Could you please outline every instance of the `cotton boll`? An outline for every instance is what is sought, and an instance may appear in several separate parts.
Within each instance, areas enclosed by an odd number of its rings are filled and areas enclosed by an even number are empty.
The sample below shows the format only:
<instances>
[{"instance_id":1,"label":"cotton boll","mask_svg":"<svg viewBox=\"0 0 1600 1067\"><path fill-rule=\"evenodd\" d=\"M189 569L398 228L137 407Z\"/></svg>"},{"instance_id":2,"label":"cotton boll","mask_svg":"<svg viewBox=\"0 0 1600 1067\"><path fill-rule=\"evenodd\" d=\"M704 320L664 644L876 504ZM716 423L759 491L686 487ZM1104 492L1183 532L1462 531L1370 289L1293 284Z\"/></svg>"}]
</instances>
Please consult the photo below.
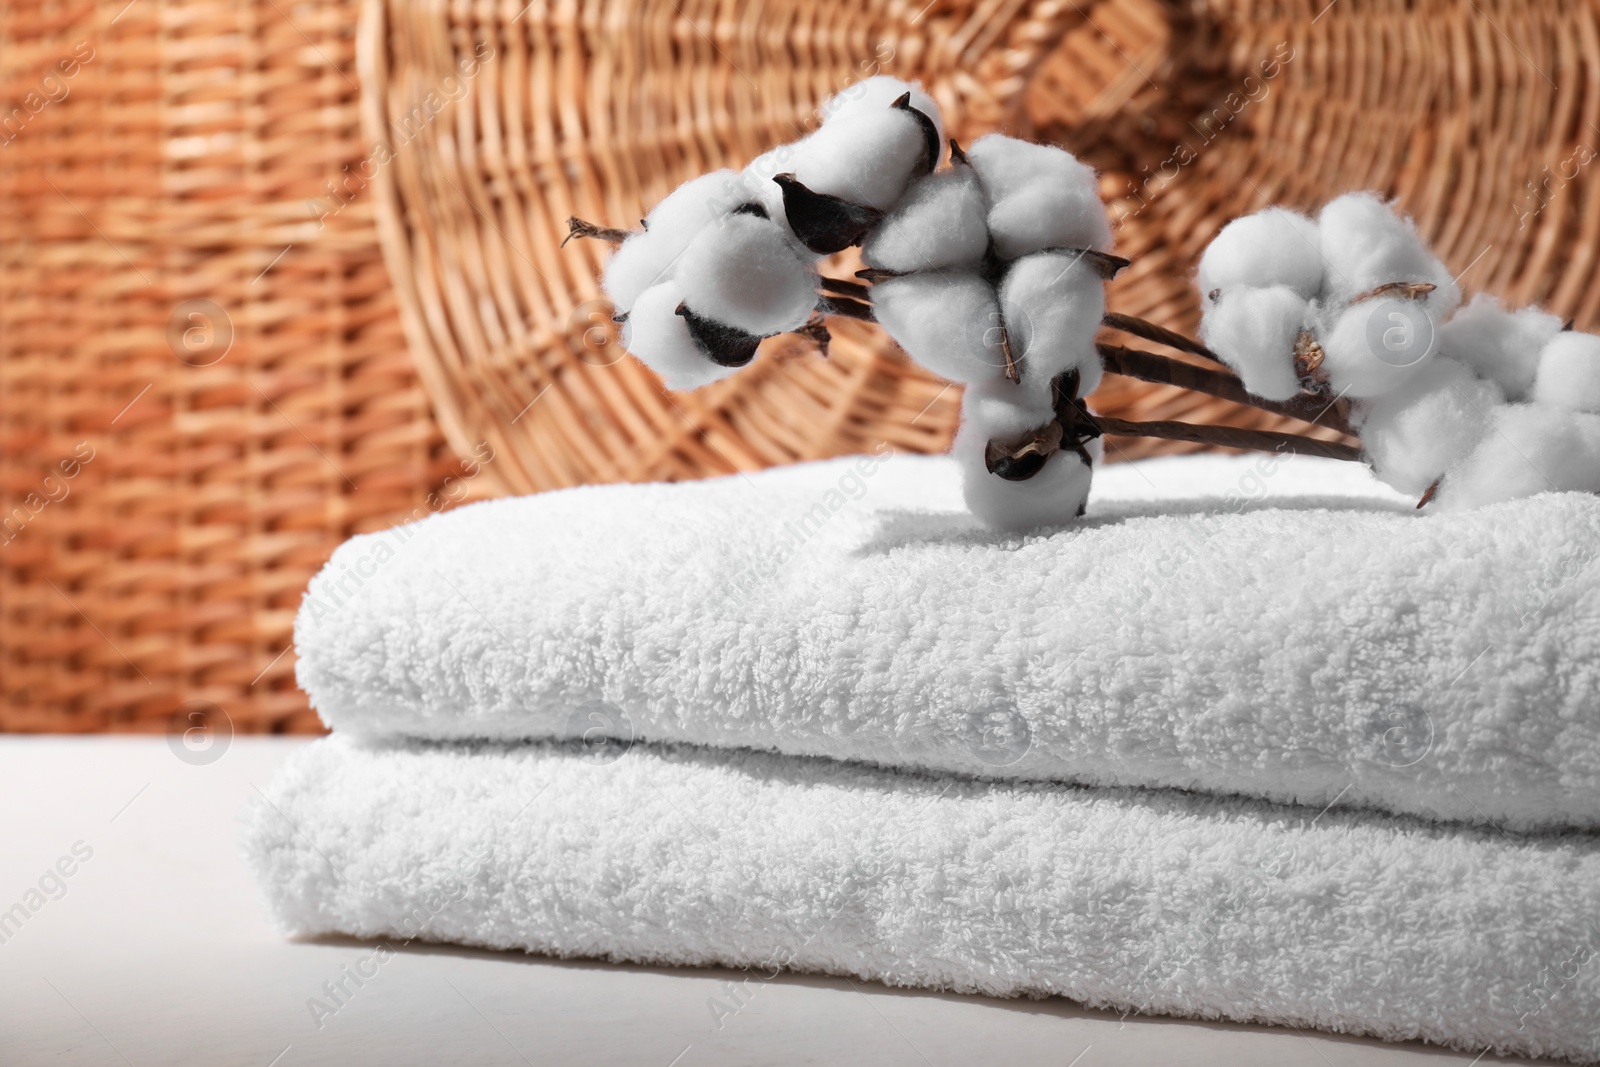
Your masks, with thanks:
<instances>
[{"instance_id":1,"label":"cotton boll","mask_svg":"<svg viewBox=\"0 0 1600 1067\"><path fill-rule=\"evenodd\" d=\"M1444 264L1426 247L1409 219L1399 215L1373 193L1352 193L1331 200L1322 210L1318 222L1325 273L1324 295L1344 301L1384 284L1396 282L1427 282L1437 287L1426 299L1436 316L1446 314L1460 303L1460 289Z\"/></svg>"},{"instance_id":2,"label":"cotton boll","mask_svg":"<svg viewBox=\"0 0 1600 1067\"><path fill-rule=\"evenodd\" d=\"M761 205L771 219L788 229L784 206L782 188L773 180L777 174L792 172L798 157L800 141L778 146L757 157L741 173L741 181L751 192L752 200Z\"/></svg>"},{"instance_id":3,"label":"cotton boll","mask_svg":"<svg viewBox=\"0 0 1600 1067\"><path fill-rule=\"evenodd\" d=\"M1496 383L1478 377L1466 366L1449 358L1439 357L1420 370L1415 378L1394 392L1353 405L1352 420L1360 434L1363 450L1377 477L1402 492L1420 494L1447 472L1490 428L1490 414L1504 404L1504 393Z\"/></svg>"},{"instance_id":4,"label":"cotton boll","mask_svg":"<svg viewBox=\"0 0 1600 1067\"><path fill-rule=\"evenodd\" d=\"M1444 353L1470 366L1479 376L1497 381L1512 402L1526 399L1533 387L1538 372L1541 352L1561 331L1563 323L1559 317L1534 308L1506 311L1492 295L1480 294L1441 325L1440 342Z\"/></svg>"},{"instance_id":5,"label":"cotton boll","mask_svg":"<svg viewBox=\"0 0 1600 1067\"><path fill-rule=\"evenodd\" d=\"M940 107L923 89L920 83L910 83L885 75L880 75L863 80L845 88L824 102L820 110L825 124L870 111L887 108L905 94L910 93L910 105L927 116L935 125L939 141L943 143L944 131Z\"/></svg>"},{"instance_id":6,"label":"cotton boll","mask_svg":"<svg viewBox=\"0 0 1600 1067\"><path fill-rule=\"evenodd\" d=\"M1252 394L1275 402L1289 399L1302 391L1294 363L1295 340L1312 319L1311 303L1295 289L1283 284L1264 288L1224 289L1217 301L1206 306L1200 334L1207 346L1238 372L1245 388Z\"/></svg>"},{"instance_id":7,"label":"cotton boll","mask_svg":"<svg viewBox=\"0 0 1600 1067\"><path fill-rule=\"evenodd\" d=\"M979 439L997 441L1014 449L1031 442L1039 447L1005 457L998 466L989 468L989 473L1002 480L1030 480L1044 465L1060 434L1055 424L1054 391L1048 382L1016 384L1004 377L972 384L963 392L962 421Z\"/></svg>"},{"instance_id":8,"label":"cotton boll","mask_svg":"<svg viewBox=\"0 0 1600 1067\"><path fill-rule=\"evenodd\" d=\"M1038 252L1019 259L1009 268L999 288L1001 311L1011 345L1013 358L1019 360L1024 384L1047 384L1063 371L1075 368L1080 372L1080 395L1087 395L1099 384L1103 370L1094 339L1105 311L1104 285L1098 273L1074 253Z\"/></svg>"},{"instance_id":9,"label":"cotton boll","mask_svg":"<svg viewBox=\"0 0 1600 1067\"><path fill-rule=\"evenodd\" d=\"M677 312L685 298L681 284L670 281L649 288L637 299L622 327L622 341L624 348L660 375L668 388L677 391L688 391L721 379L734 371L737 367L717 365L692 336L687 320Z\"/></svg>"},{"instance_id":10,"label":"cotton boll","mask_svg":"<svg viewBox=\"0 0 1600 1067\"><path fill-rule=\"evenodd\" d=\"M1033 384L1026 382L1018 384L1002 377L975 382L967 386L962 398L962 420L986 435L985 439L1015 437L1048 424L1055 416L1052 391L1048 380Z\"/></svg>"},{"instance_id":11,"label":"cotton boll","mask_svg":"<svg viewBox=\"0 0 1600 1067\"><path fill-rule=\"evenodd\" d=\"M1002 342L1003 330L999 303L993 288L975 273L955 270L908 275L879 282L872 289L875 318L912 359L934 373L953 381L976 382L1002 375L1005 364Z\"/></svg>"},{"instance_id":12,"label":"cotton boll","mask_svg":"<svg viewBox=\"0 0 1600 1067\"><path fill-rule=\"evenodd\" d=\"M890 106L841 116L829 122L796 146L795 164L792 171L797 180L812 191L883 211L893 207L912 179L933 169L928 160L928 141L922 127L909 111Z\"/></svg>"},{"instance_id":13,"label":"cotton boll","mask_svg":"<svg viewBox=\"0 0 1600 1067\"><path fill-rule=\"evenodd\" d=\"M1031 252L1054 248L1109 250L1112 241L1109 217L1099 194L1094 171L1062 149L993 134L980 138L966 153L983 184L991 204L988 222L996 253L1004 260L1016 259Z\"/></svg>"},{"instance_id":14,"label":"cotton boll","mask_svg":"<svg viewBox=\"0 0 1600 1067\"><path fill-rule=\"evenodd\" d=\"M809 249L789 221L783 186L776 180L778 176L791 174L800 157L803 140L778 146L756 158L741 173L741 181L750 191L749 202L759 205L762 210L790 238L795 254L812 263L820 260L822 255Z\"/></svg>"},{"instance_id":15,"label":"cotton boll","mask_svg":"<svg viewBox=\"0 0 1600 1067\"><path fill-rule=\"evenodd\" d=\"M916 148L922 149L912 173L933 168L926 166L931 138L935 165L943 144L943 125L938 105L918 85L879 75L850 86L825 102L821 109L825 126L838 127L819 139L817 133L770 150L751 162L741 174L772 218L788 226L782 189L773 181L779 174L793 174L811 190L883 211L904 192L904 181L895 187L897 164L889 168L890 173L877 175L883 155L916 157ZM886 145L870 131L879 126L894 132ZM908 110L893 105L909 93L909 106L927 120L928 125ZM867 127L852 126L855 118L868 118Z\"/></svg>"},{"instance_id":16,"label":"cotton boll","mask_svg":"<svg viewBox=\"0 0 1600 1067\"><path fill-rule=\"evenodd\" d=\"M745 214L733 214L705 230L688 245L676 271L689 305L695 312L752 334L767 336L796 328L808 320L817 302L815 270L795 254L785 233L769 219Z\"/></svg>"},{"instance_id":17,"label":"cotton boll","mask_svg":"<svg viewBox=\"0 0 1600 1067\"><path fill-rule=\"evenodd\" d=\"M753 198L753 190L737 171L723 169L684 182L654 207L644 219L645 231L659 248L659 254L669 262L675 260L695 237L708 227Z\"/></svg>"},{"instance_id":18,"label":"cotton boll","mask_svg":"<svg viewBox=\"0 0 1600 1067\"><path fill-rule=\"evenodd\" d=\"M1558 333L1546 345L1540 356L1532 397L1535 402L1590 413L1600 413L1600 336L1583 332L1567 331Z\"/></svg>"},{"instance_id":19,"label":"cotton boll","mask_svg":"<svg viewBox=\"0 0 1600 1067\"><path fill-rule=\"evenodd\" d=\"M1071 523L1082 514L1092 481L1092 470L1075 451L1059 451L1049 457L1038 473L1023 481L1008 481L989 472L984 458L991 434L969 420L958 433L952 451L962 472L963 494L968 508L985 526L1004 532L1020 532ZM1102 455L1098 439L1085 448L1096 464Z\"/></svg>"},{"instance_id":20,"label":"cotton boll","mask_svg":"<svg viewBox=\"0 0 1600 1067\"><path fill-rule=\"evenodd\" d=\"M1351 398L1375 397L1396 390L1416 377L1440 349L1439 331L1423 302L1401 298L1379 298L1325 310L1323 328L1316 330L1324 355L1321 368L1335 394Z\"/></svg>"},{"instance_id":21,"label":"cotton boll","mask_svg":"<svg viewBox=\"0 0 1600 1067\"><path fill-rule=\"evenodd\" d=\"M1303 215L1280 208L1271 208L1230 221L1213 239L1202 256L1197 279L1203 304L1214 290L1227 292L1236 287L1266 288L1285 285L1307 301L1317 296L1323 284L1324 269L1317 223Z\"/></svg>"},{"instance_id":22,"label":"cotton boll","mask_svg":"<svg viewBox=\"0 0 1600 1067\"><path fill-rule=\"evenodd\" d=\"M693 239L742 204L757 200L754 190L737 171L719 170L684 182L654 207L644 219L644 229L626 238L606 262L601 287L619 311L627 312L645 289L674 277L680 257Z\"/></svg>"},{"instance_id":23,"label":"cotton boll","mask_svg":"<svg viewBox=\"0 0 1600 1067\"><path fill-rule=\"evenodd\" d=\"M655 240L648 232L640 232L630 236L621 243L606 261L602 277L602 289L618 311L628 312L646 289L671 277L675 262L663 252L663 243Z\"/></svg>"},{"instance_id":24,"label":"cotton boll","mask_svg":"<svg viewBox=\"0 0 1600 1067\"><path fill-rule=\"evenodd\" d=\"M1549 491L1600 492L1600 416L1539 404L1507 404L1495 410L1491 417L1492 426L1468 455L1446 475L1437 498L1440 509L1457 511Z\"/></svg>"},{"instance_id":25,"label":"cotton boll","mask_svg":"<svg viewBox=\"0 0 1600 1067\"><path fill-rule=\"evenodd\" d=\"M971 167L958 165L915 181L889 214L877 226L862 246L863 259L869 267L902 272L978 265L988 249L987 206L980 181Z\"/></svg>"}]
</instances>

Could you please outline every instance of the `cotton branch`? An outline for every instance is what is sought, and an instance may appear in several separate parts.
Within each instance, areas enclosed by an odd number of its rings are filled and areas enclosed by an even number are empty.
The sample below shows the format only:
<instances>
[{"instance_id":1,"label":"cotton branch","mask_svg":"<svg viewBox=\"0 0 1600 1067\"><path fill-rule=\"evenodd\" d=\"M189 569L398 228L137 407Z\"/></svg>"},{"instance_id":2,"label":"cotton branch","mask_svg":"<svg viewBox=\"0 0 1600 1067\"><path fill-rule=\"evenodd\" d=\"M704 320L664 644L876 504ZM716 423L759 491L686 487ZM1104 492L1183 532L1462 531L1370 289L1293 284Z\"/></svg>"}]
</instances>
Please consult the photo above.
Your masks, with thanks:
<instances>
[{"instance_id":1,"label":"cotton branch","mask_svg":"<svg viewBox=\"0 0 1600 1067\"><path fill-rule=\"evenodd\" d=\"M1125 436L1147 437L1189 442L1246 450L1315 456L1339 460L1358 461L1361 457L1361 450L1354 446L1288 433L1223 426L1195 424L1173 421L1129 421L1097 414L1094 419L1104 433Z\"/></svg>"},{"instance_id":2,"label":"cotton branch","mask_svg":"<svg viewBox=\"0 0 1600 1067\"><path fill-rule=\"evenodd\" d=\"M1312 424L1321 425L1352 436L1343 403L1312 396L1296 397L1286 401L1271 401L1249 394L1237 378L1229 374L1136 349L1101 343L1098 348L1107 372L1159 384L1165 384L1215 397Z\"/></svg>"},{"instance_id":3,"label":"cotton branch","mask_svg":"<svg viewBox=\"0 0 1600 1067\"><path fill-rule=\"evenodd\" d=\"M1238 378L1223 369L1219 357L1200 342L1134 316L1108 312L1103 321L1107 326L1217 362L1218 368L1200 366L1145 351L1112 344L1097 345L1106 372L1158 384L1164 384L1204 394L1354 436L1347 417L1347 405L1314 394L1283 401L1267 400L1247 392ZM1312 439L1291 434L1179 423L1141 423L1120 421L1121 429L1110 431L1125 436L1144 436L1215 444L1238 448L1271 451L1292 450L1304 454L1327 455L1338 459L1355 458L1360 452L1346 445L1332 446L1330 451L1299 443ZM819 302L819 313L873 322L869 285L823 276L820 285L826 294ZM1008 359L1007 376L1016 381L1017 363Z\"/></svg>"},{"instance_id":4,"label":"cotton branch","mask_svg":"<svg viewBox=\"0 0 1600 1067\"><path fill-rule=\"evenodd\" d=\"M1200 342L1184 335L1138 317L1114 312L1107 312L1101 320L1104 325L1168 347L1204 358L1220 365L1225 365L1222 358Z\"/></svg>"},{"instance_id":5,"label":"cotton branch","mask_svg":"<svg viewBox=\"0 0 1600 1067\"><path fill-rule=\"evenodd\" d=\"M568 233L561 243L562 247L574 237L600 239L615 244L624 241L633 231L599 226L574 216L567 218Z\"/></svg>"}]
</instances>

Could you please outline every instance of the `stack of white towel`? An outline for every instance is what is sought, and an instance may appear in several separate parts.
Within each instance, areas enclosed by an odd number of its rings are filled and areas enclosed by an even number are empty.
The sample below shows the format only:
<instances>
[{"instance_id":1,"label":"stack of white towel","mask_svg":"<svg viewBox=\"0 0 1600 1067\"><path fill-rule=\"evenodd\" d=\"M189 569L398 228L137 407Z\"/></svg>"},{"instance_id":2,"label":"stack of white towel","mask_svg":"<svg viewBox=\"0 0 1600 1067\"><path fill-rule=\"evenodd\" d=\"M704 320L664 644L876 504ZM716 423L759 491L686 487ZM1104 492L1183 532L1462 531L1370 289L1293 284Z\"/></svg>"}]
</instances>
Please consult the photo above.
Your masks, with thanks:
<instances>
[{"instance_id":1,"label":"stack of white towel","mask_svg":"<svg viewBox=\"0 0 1600 1067\"><path fill-rule=\"evenodd\" d=\"M346 543L310 587L297 624L300 680L334 734L301 752L250 813L246 848L277 916L294 932L409 937L630 961L818 971L956 991L1066 996L1097 1006L1428 1040L1463 1049L1600 1060L1600 501L1586 494L1547 494L1463 513L1421 516L1357 465L1305 459L1190 457L1105 468L1084 521L1046 535L985 532L967 512L949 459L859 457L695 484L588 488L478 504Z\"/></svg>"}]
</instances>

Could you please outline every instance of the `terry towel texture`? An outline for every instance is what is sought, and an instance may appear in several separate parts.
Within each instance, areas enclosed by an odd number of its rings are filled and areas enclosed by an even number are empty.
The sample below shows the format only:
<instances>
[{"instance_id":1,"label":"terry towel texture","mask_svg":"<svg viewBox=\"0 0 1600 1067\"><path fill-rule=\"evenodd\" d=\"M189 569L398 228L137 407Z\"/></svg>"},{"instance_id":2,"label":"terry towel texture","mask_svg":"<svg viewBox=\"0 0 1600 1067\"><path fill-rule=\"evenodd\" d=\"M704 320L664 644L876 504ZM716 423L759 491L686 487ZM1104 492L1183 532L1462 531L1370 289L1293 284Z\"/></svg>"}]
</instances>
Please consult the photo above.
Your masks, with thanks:
<instances>
[{"instance_id":1,"label":"terry towel texture","mask_svg":"<svg viewBox=\"0 0 1600 1067\"><path fill-rule=\"evenodd\" d=\"M1047 536L1013 537L982 531L961 504L955 468L946 458L847 459L696 484L595 487L482 503L346 543L312 584L297 621L298 677L326 722L344 735L506 739L554 738L603 729L632 737L867 761L893 767L1105 785L1169 786L1322 807L1332 802L1514 828L1600 826L1600 497L1555 493L1458 514L1421 515L1354 464L1268 457L1188 458L1107 467L1098 473L1088 519Z\"/></svg>"},{"instance_id":2,"label":"terry towel texture","mask_svg":"<svg viewBox=\"0 0 1600 1067\"><path fill-rule=\"evenodd\" d=\"M1061 994L1091 1005L1434 1041L1462 1049L1600 1060L1600 849L1590 833L1515 836L1366 813L1290 809L1248 800L929 777L820 760L640 745L599 766L570 744L509 746L363 744L337 738L315 742L295 757L250 811L246 851L277 914L294 932L436 940L646 963L746 967L757 984L779 967L988 994Z\"/></svg>"}]
</instances>

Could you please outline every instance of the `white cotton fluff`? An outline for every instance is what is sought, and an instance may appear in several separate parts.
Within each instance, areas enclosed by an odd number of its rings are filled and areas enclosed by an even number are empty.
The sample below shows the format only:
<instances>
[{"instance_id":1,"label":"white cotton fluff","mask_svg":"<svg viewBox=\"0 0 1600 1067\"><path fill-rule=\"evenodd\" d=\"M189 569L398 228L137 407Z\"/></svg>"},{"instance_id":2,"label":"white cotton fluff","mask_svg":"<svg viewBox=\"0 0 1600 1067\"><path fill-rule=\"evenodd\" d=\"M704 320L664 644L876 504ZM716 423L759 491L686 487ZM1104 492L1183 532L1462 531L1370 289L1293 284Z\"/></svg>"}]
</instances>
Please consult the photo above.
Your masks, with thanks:
<instances>
[{"instance_id":1,"label":"white cotton fluff","mask_svg":"<svg viewBox=\"0 0 1600 1067\"><path fill-rule=\"evenodd\" d=\"M1229 291L1236 287L1260 288L1286 286L1308 300L1316 297L1323 285L1324 269L1317 223L1303 215L1281 208L1271 208L1230 221L1210 242L1201 259L1196 281L1204 304L1214 290Z\"/></svg>"},{"instance_id":2,"label":"white cotton fluff","mask_svg":"<svg viewBox=\"0 0 1600 1067\"><path fill-rule=\"evenodd\" d=\"M1423 368L1413 380L1394 392L1353 405L1352 420L1359 431L1363 450L1378 478L1402 492L1420 494L1448 471L1489 431L1491 414L1504 403L1504 393L1496 383L1476 376L1467 366L1442 356Z\"/></svg>"},{"instance_id":3,"label":"white cotton fluff","mask_svg":"<svg viewBox=\"0 0 1600 1067\"><path fill-rule=\"evenodd\" d=\"M759 156L743 169L741 179L745 187L749 189L753 202L759 203L771 218L793 237L788 224L781 187L773 181L774 175L793 171L798 156L800 141L777 146ZM795 239L796 254L819 259Z\"/></svg>"},{"instance_id":4,"label":"white cotton fluff","mask_svg":"<svg viewBox=\"0 0 1600 1067\"><path fill-rule=\"evenodd\" d=\"M793 173L809 188L861 204L866 203L885 211L904 191L904 181L895 189L893 175L872 175L884 150L863 126L831 133L818 144L815 133L765 152L746 166L741 177L752 195L785 230L789 231L781 188L772 180L779 173ZM895 131L888 150L895 155L896 145L905 150L897 156L901 160L918 149L913 159L925 159L927 137L913 116L891 106L901 95L911 92L911 105L930 118L938 134L938 144L943 145L943 125L939 107L919 86L886 76L877 76L852 85L825 101L820 110L825 125L846 126L853 118L868 116ZM816 257L797 243L801 256ZM890 110L898 111L899 119L883 117ZM908 127L919 132L914 140L907 132ZM864 198L868 193L875 195L874 202Z\"/></svg>"},{"instance_id":5,"label":"white cotton fluff","mask_svg":"<svg viewBox=\"0 0 1600 1067\"><path fill-rule=\"evenodd\" d=\"M680 257L696 236L740 205L753 199L753 190L738 172L724 169L705 174L681 184L658 203L645 217L643 230L628 237L607 260L602 280L603 290L618 310L627 312L646 289L675 275Z\"/></svg>"},{"instance_id":6,"label":"white cotton fluff","mask_svg":"<svg viewBox=\"0 0 1600 1067\"><path fill-rule=\"evenodd\" d=\"M1045 386L1062 372L1076 367L1080 374L1080 395L1087 395L1099 384L1103 368L1094 342L1105 310L1104 280L1075 253L1039 252L1018 259L1008 270L999 287L1000 304L1014 359L1020 361L1024 383Z\"/></svg>"},{"instance_id":7,"label":"white cotton fluff","mask_svg":"<svg viewBox=\"0 0 1600 1067\"><path fill-rule=\"evenodd\" d=\"M708 226L725 217L737 207L750 200L752 191L739 172L725 169L711 172L683 183L665 197L643 219L644 231L668 262L677 258L694 238Z\"/></svg>"},{"instance_id":8,"label":"white cotton fluff","mask_svg":"<svg viewBox=\"0 0 1600 1067\"><path fill-rule=\"evenodd\" d=\"M1532 397L1535 402L1583 412L1600 413L1600 336L1576 331L1558 332L1546 345L1540 356Z\"/></svg>"},{"instance_id":9,"label":"white cotton fluff","mask_svg":"<svg viewBox=\"0 0 1600 1067\"><path fill-rule=\"evenodd\" d=\"M981 184L972 168L958 165L915 180L890 213L877 225L862 246L862 260L870 267L904 272L976 265L981 262L988 248L987 205Z\"/></svg>"},{"instance_id":10,"label":"white cotton fluff","mask_svg":"<svg viewBox=\"0 0 1600 1067\"><path fill-rule=\"evenodd\" d=\"M691 308L698 314L762 337L797 328L808 320L817 302L817 275L812 266L795 255L786 232L771 220L748 214L730 215L704 230L684 251L677 274Z\"/></svg>"},{"instance_id":11,"label":"white cotton fluff","mask_svg":"<svg viewBox=\"0 0 1600 1067\"><path fill-rule=\"evenodd\" d=\"M1329 307L1323 311L1321 326L1315 330L1325 355L1321 366L1335 395L1356 399L1377 396L1393 391L1414 379L1440 351L1439 332L1422 301L1391 297L1365 300L1355 304Z\"/></svg>"},{"instance_id":12,"label":"white cotton fluff","mask_svg":"<svg viewBox=\"0 0 1600 1067\"><path fill-rule=\"evenodd\" d=\"M634 306L640 295L653 285L670 278L676 264L674 258L663 253L663 243L655 241L647 231L629 235L606 260L601 283L602 289L618 311L627 312Z\"/></svg>"},{"instance_id":13,"label":"white cotton fluff","mask_svg":"<svg viewBox=\"0 0 1600 1067\"><path fill-rule=\"evenodd\" d=\"M677 307L686 299L683 287L674 280L650 288L638 298L622 326L622 341L624 348L660 375L667 387L675 391L688 391L721 379L739 369L719 365L711 361L695 342L683 317L677 314Z\"/></svg>"},{"instance_id":14,"label":"white cotton fluff","mask_svg":"<svg viewBox=\"0 0 1600 1067\"><path fill-rule=\"evenodd\" d=\"M830 121L795 146L794 175L808 189L885 212L894 206L913 178L925 172L928 145L924 129L909 111L890 107L853 113Z\"/></svg>"},{"instance_id":15,"label":"white cotton fluff","mask_svg":"<svg viewBox=\"0 0 1600 1067\"><path fill-rule=\"evenodd\" d=\"M1216 302L1205 301L1201 335L1207 346L1238 372L1245 387L1253 395L1276 401L1287 400L1302 391L1294 365L1294 348L1297 337L1311 320L1312 306L1297 290L1284 284L1262 288L1224 289Z\"/></svg>"},{"instance_id":16,"label":"white cotton fluff","mask_svg":"<svg viewBox=\"0 0 1600 1067\"><path fill-rule=\"evenodd\" d=\"M971 383L965 388L962 400L962 419L987 434L987 438L1000 437L1014 437L1043 426L1054 419L1053 395L1048 381L1014 383L1003 377Z\"/></svg>"},{"instance_id":17,"label":"white cotton fluff","mask_svg":"<svg viewBox=\"0 0 1600 1067\"><path fill-rule=\"evenodd\" d=\"M944 130L941 110L936 102L924 90L920 83L909 83L887 75L880 75L865 79L841 90L825 101L819 109L824 123L846 119L857 114L888 108L899 98L909 92L911 96L909 104L929 117L937 129L940 143L944 143Z\"/></svg>"},{"instance_id":18,"label":"white cotton fluff","mask_svg":"<svg viewBox=\"0 0 1600 1067\"><path fill-rule=\"evenodd\" d=\"M878 282L872 289L875 317L889 335L921 366L949 380L968 383L990 379L1003 374L1005 362L1001 341L1003 334L1000 306L993 287L973 272L951 270L907 275Z\"/></svg>"},{"instance_id":19,"label":"white cotton fluff","mask_svg":"<svg viewBox=\"0 0 1600 1067\"><path fill-rule=\"evenodd\" d=\"M1541 352L1561 331L1563 323L1559 317L1532 307L1508 312L1493 295L1479 294L1440 326L1441 347L1445 353L1471 367L1479 376L1494 380L1501 386L1510 402L1528 398L1538 372Z\"/></svg>"},{"instance_id":20,"label":"white cotton fluff","mask_svg":"<svg viewBox=\"0 0 1600 1067\"><path fill-rule=\"evenodd\" d=\"M1438 497L1440 509L1457 511L1551 491L1600 492L1600 416L1539 404L1508 404L1492 412L1490 429L1466 457L1446 475Z\"/></svg>"},{"instance_id":21,"label":"white cotton fluff","mask_svg":"<svg viewBox=\"0 0 1600 1067\"><path fill-rule=\"evenodd\" d=\"M1099 196L1095 172L1062 149L993 134L980 138L966 153L982 182L990 200L989 226L997 254L1006 261L1048 248L1081 248L1108 251L1112 245L1109 216Z\"/></svg>"},{"instance_id":22,"label":"white cotton fluff","mask_svg":"<svg viewBox=\"0 0 1600 1067\"><path fill-rule=\"evenodd\" d=\"M1401 216L1371 192L1344 194L1325 205L1317 221L1325 269L1323 295L1344 301L1384 284L1395 282L1432 282L1437 288L1424 299L1436 315L1446 314L1460 303L1460 289L1447 268L1422 241L1410 219Z\"/></svg>"},{"instance_id":23,"label":"white cotton fluff","mask_svg":"<svg viewBox=\"0 0 1600 1067\"><path fill-rule=\"evenodd\" d=\"M961 469L963 497L968 508L985 526L999 531L1015 533L1068 524L1080 517L1091 487L1092 469L1073 451L1061 451L1049 456L1040 472L1025 481L1008 481L989 472L984 458L989 439L997 435L966 417L951 450ZM1103 453L1098 439L1086 447L1096 464Z\"/></svg>"}]
</instances>

